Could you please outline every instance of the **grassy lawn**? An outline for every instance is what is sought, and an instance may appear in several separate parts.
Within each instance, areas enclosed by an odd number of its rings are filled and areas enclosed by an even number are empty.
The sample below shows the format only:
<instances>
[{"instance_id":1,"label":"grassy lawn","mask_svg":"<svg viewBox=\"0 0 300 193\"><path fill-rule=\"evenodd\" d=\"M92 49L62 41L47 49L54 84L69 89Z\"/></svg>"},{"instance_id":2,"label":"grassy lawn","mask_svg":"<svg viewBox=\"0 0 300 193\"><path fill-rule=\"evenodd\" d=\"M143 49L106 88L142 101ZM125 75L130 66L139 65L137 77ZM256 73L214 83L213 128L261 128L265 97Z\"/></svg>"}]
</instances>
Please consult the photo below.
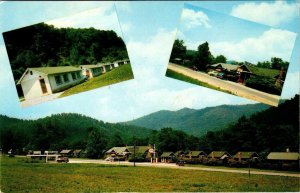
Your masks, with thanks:
<instances>
[{"instance_id":1,"label":"grassy lawn","mask_svg":"<svg viewBox=\"0 0 300 193\"><path fill-rule=\"evenodd\" d=\"M63 97L94 89L113 84L132 79L134 78L130 64L125 64L108 72L104 74L91 79L86 82L82 83L64 91L64 93L59 97Z\"/></svg>"},{"instance_id":2,"label":"grassy lawn","mask_svg":"<svg viewBox=\"0 0 300 193\"><path fill-rule=\"evenodd\" d=\"M231 92L230 91L219 88L220 87L213 86L204 82L192 78L182 74L169 69L167 69L166 76L169 77L180 80L194 84L205 87L216 90L231 94L235 94Z\"/></svg>"},{"instance_id":3,"label":"grassy lawn","mask_svg":"<svg viewBox=\"0 0 300 193\"><path fill-rule=\"evenodd\" d=\"M6 192L29 192L31 193L38 192L128 192L132 191L139 192L146 191L155 192L162 191L166 192L187 191L193 192L208 191L269 191L274 192L278 191L282 192L289 191L299 191L299 178L274 176L252 175L249 179L247 174L242 174L215 172L197 171L166 168L139 167L112 165L86 164L52 164L30 163L25 163L22 158L10 158L1 156L1 191Z\"/></svg>"},{"instance_id":4,"label":"grassy lawn","mask_svg":"<svg viewBox=\"0 0 300 193\"><path fill-rule=\"evenodd\" d=\"M198 164L185 164L186 167L193 167L206 168L219 169L236 170L247 171L248 173L249 169L248 167L234 167L218 166L214 166ZM296 171L292 171L276 170L266 169L252 168L251 166L250 171L251 174L251 171L265 172L282 173L298 174L300 173Z\"/></svg>"}]
</instances>

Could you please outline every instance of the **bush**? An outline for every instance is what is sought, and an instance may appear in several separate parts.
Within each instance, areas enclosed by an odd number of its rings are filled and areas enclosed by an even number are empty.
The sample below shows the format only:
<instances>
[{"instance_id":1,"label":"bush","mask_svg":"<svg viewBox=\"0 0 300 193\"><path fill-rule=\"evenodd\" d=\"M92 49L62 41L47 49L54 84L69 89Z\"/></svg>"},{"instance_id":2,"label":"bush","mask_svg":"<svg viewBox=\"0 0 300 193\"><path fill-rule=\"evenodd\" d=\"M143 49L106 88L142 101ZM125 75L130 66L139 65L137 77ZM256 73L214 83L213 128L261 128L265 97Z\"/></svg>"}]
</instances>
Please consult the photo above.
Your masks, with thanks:
<instances>
[{"instance_id":1,"label":"bush","mask_svg":"<svg viewBox=\"0 0 300 193\"><path fill-rule=\"evenodd\" d=\"M280 95L281 94L281 90L276 88L275 85L275 80L272 78L260 76L251 76L246 82L246 86L259 90L265 92L272 94Z\"/></svg>"},{"instance_id":2,"label":"bush","mask_svg":"<svg viewBox=\"0 0 300 193\"><path fill-rule=\"evenodd\" d=\"M144 157L140 155L136 155L134 160L134 156L132 154L128 159L129 162L135 162L133 161L138 162L145 162L145 158Z\"/></svg>"}]
</instances>

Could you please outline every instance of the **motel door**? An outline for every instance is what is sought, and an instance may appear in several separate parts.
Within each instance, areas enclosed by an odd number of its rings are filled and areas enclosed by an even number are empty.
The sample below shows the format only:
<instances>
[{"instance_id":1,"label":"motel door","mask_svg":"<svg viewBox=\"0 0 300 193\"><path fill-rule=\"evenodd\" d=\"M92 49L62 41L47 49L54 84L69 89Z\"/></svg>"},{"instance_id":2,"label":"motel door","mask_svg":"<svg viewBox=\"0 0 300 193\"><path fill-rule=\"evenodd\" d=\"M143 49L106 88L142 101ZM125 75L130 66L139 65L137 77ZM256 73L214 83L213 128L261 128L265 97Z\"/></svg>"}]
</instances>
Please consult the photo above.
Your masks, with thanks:
<instances>
[{"instance_id":1,"label":"motel door","mask_svg":"<svg viewBox=\"0 0 300 193\"><path fill-rule=\"evenodd\" d=\"M89 79L90 77L90 71L88 70L86 70L86 75Z\"/></svg>"},{"instance_id":2,"label":"motel door","mask_svg":"<svg viewBox=\"0 0 300 193\"><path fill-rule=\"evenodd\" d=\"M43 94L46 94L47 92L47 88L45 82L45 80L43 79L38 80L40 81L40 83Z\"/></svg>"}]
</instances>

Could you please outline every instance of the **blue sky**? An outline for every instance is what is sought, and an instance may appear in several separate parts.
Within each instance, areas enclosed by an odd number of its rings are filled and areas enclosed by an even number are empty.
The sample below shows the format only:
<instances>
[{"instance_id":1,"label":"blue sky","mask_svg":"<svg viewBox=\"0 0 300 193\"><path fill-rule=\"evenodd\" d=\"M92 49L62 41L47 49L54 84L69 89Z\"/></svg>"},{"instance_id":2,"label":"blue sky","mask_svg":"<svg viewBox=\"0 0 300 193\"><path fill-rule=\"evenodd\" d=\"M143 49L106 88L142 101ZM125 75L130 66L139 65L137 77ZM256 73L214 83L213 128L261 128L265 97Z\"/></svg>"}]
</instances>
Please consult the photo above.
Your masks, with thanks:
<instances>
[{"instance_id":1,"label":"blue sky","mask_svg":"<svg viewBox=\"0 0 300 193\"><path fill-rule=\"evenodd\" d=\"M290 59L296 37L296 33L286 30L272 27L241 19L224 14L190 5L191 4L185 4L181 17L180 23L177 34L177 38L184 40L185 43L188 49L197 50L197 47L207 41L209 44L211 53L215 56L220 55L225 55L228 60L247 61L255 64L259 61L264 61L269 60L273 57L279 57L288 62Z\"/></svg>"},{"instance_id":2,"label":"blue sky","mask_svg":"<svg viewBox=\"0 0 300 193\"><path fill-rule=\"evenodd\" d=\"M164 76L172 47L184 2L116 2L117 13L132 64L135 79L91 91L52 101L26 108L21 108L18 99L2 35L0 40L0 114L27 119L42 117L57 113L70 112L79 113L109 122L114 122L130 120L162 109L175 110L187 107L196 109L224 104L247 104L256 102L250 100L171 79ZM83 11L103 6L110 6L111 2L106 3L102 2L6 2L0 4L0 33L40 22L49 21ZM241 17L267 25L299 33L299 15L292 10L299 7L297 2L290 2L282 4L275 2L260 2L256 1L251 4L242 1L234 2L188 2L192 4L221 13ZM289 99L299 92L299 47L297 43L292 55L289 71L282 96ZM251 15L251 11L246 12L249 8L257 10L261 17ZM277 8L289 11L293 14L283 14ZM277 22L269 20L274 13Z\"/></svg>"}]
</instances>

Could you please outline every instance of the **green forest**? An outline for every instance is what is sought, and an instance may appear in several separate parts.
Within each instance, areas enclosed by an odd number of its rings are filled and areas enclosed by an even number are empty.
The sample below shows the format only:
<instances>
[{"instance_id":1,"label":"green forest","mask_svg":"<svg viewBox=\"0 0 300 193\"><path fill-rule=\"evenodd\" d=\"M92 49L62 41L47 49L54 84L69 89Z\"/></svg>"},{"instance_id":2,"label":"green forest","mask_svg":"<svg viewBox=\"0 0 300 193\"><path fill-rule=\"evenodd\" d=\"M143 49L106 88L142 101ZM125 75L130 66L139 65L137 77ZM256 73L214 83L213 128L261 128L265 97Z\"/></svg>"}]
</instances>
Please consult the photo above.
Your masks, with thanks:
<instances>
[{"instance_id":1,"label":"green forest","mask_svg":"<svg viewBox=\"0 0 300 193\"><path fill-rule=\"evenodd\" d=\"M82 28L78 29L72 28L55 28L54 26L43 23L37 24L3 33L5 43L9 58L15 80L17 82L27 68L32 67L73 66L77 66L85 64L92 64L100 62L112 62L114 61L128 58L126 47L121 37L118 37L116 33L113 31L100 30L92 28Z\"/></svg>"},{"instance_id":2,"label":"green forest","mask_svg":"<svg viewBox=\"0 0 300 193\"><path fill-rule=\"evenodd\" d=\"M278 107L271 107L263 111L256 113L249 117L242 116L239 120L217 131L209 131L205 134L199 137L193 136L177 129L167 128L163 128L159 130L153 130L135 126L120 124L105 123L83 115L66 113L54 115L36 120L22 120L5 116L0 116L1 148L5 152L11 149L18 153L24 153L29 150L51 150L74 149L85 149L89 158L98 158L102 156L104 151L114 146L133 145L142 145L155 144L160 153L164 151L191 150L203 150L209 153L210 151L225 150L233 154L239 151L255 151L259 152L280 151L285 151L286 147L293 151L298 151L299 143L299 95L296 95L293 99L287 100ZM210 119L217 119L213 115Z\"/></svg>"}]
</instances>

